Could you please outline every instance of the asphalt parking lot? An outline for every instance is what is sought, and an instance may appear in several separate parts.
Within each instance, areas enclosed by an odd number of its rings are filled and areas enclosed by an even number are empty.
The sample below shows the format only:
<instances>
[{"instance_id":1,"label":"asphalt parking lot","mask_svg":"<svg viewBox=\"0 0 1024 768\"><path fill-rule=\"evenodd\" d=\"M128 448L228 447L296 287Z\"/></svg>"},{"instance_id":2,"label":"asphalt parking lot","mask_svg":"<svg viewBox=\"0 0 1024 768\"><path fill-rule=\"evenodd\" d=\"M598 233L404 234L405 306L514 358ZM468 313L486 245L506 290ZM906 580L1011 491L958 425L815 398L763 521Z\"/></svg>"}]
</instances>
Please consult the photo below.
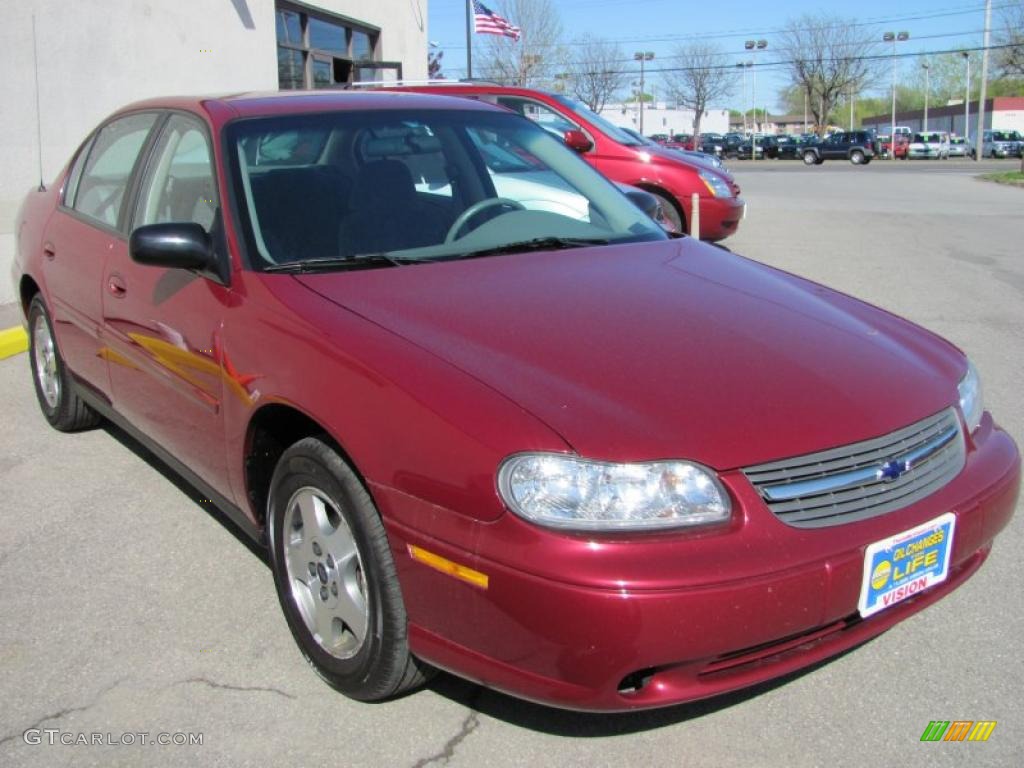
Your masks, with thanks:
<instances>
[{"instance_id":1,"label":"asphalt parking lot","mask_svg":"<svg viewBox=\"0 0 1024 768\"><path fill-rule=\"evenodd\" d=\"M0 471L6 497L0 539L0 661L4 683L0 706L0 765L179 765L488 766L660 766L1013 765L1024 763L1024 674L1019 658L1024 622L1022 509L981 571L958 592L866 645L810 671L740 694L667 710L627 715L582 715L533 706L443 675L425 689L388 704L354 704L322 684L303 662L280 615L269 570L218 515L122 434L110 428L68 437L49 430L36 407L25 355L0 361L0 422L6 424ZM984 380L987 406L1019 442L1024 438L1020 385L1024 365L1024 190L977 181L974 162L877 162L860 169L835 160L813 168L796 162L731 162L750 209L740 231L725 244L736 252L828 284L921 323L953 340L973 357ZM44 728L74 734L202 733L202 746L49 745ZM997 720L988 743L920 743L920 736L930 720ZM26 744L25 729L41 729L41 744Z\"/></svg>"}]
</instances>

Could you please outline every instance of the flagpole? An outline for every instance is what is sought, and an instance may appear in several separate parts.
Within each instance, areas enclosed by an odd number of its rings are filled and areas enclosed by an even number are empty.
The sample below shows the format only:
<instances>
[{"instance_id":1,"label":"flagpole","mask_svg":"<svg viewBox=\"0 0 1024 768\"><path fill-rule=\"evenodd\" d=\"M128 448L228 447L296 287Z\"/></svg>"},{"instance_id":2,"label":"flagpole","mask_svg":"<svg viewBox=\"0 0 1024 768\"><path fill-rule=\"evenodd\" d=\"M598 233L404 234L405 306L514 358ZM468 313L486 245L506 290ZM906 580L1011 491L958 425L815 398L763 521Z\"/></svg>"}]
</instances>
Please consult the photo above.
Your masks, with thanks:
<instances>
[{"instance_id":1,"label":"flagpole","mask_svg":"<svg viewBox=\"0 0 1024 768\"><path fill-rule=\"evenodd\" d=\"M472 79L472 35L471 14L472 0L466 0L466 34L467 56L467 79Z\"/></svg>"}]
</instances>

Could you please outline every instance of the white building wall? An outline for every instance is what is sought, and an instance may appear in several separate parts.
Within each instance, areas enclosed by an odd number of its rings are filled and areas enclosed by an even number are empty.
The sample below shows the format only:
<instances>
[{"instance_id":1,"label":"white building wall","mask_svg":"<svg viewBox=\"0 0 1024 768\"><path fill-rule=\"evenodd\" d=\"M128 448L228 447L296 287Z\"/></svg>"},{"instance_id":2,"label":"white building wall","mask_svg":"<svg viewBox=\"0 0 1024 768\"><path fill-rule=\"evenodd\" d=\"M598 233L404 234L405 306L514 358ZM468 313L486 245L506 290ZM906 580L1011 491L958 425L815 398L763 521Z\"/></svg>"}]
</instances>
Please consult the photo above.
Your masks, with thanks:
<instances>
[{"instance_id":1,"label":"white building wall","mask_svg":"<svg viewBox=\"0 0 1024 768\"><path fill-rule=\"evenodd\" d=\"M649 136L655 134L689 134L693 131L694 110L669 108L663 101L653 104L645 104L643 133ZM639 107L636 102L626 104L608 104L600 114L615 125L639 130ZM700 129L702 133L727 133L729 124L729 114L727 110L707 110L702 118Z\"/></svg>"},{"instance_id":2,"label":"white building wall","mask_svg":"<svg viewBox=\"0 0 1024 768\"><path fill-rule=\"evenodd\" d=\"M278 90L274 0L23 0L4 4L3 22L0 27L0 164L0 304L14 300L14 293L8 277L13 249L13 219L24 193L39 182L41 154L42 177L49 185L90 130L114 110L135 100L166 95ZM314 0L306 5L381 28L379 58L403 63L404 78L426 78L427 47L426 26L427 0ZM33 15L35 20L41 143L37 142L36 81L33 70Z\"/></svg>"}]
</instances>

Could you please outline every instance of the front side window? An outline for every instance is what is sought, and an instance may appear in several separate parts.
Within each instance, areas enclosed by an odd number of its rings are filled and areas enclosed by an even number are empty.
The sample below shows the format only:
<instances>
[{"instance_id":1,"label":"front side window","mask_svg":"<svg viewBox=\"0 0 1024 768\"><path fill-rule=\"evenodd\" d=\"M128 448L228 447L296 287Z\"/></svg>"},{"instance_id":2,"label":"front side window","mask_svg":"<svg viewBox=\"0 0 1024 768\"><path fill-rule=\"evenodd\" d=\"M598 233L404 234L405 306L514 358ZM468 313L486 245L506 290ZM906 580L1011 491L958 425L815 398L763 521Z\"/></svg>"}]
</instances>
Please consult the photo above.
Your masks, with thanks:
<instances>
[{"instance_id":1,"label":"front side window","mask_svg":"<svg viewBox=\"0 0 1024 768\"><path fill-rule=\"evenodd\" d=\"M257 255L252 261L264 269L280 269L288 266L332 259L332 268L384 266L540 248L577 247L582 244L663 239L666 233L624 197L620 191L563 144L532 122L510 114L475 111L404 112L379 110L241 120L228 127L229 160L248 248ZM291 154L292 162L260 163L262 148L290 146L296 136L316 137L322 150L316 157Z\"/></svg>"},{"instance_id":2,"label":"front side window","mask_svg":"<svg viewBox=\"0 0 1024 768\"><path fill-rule=\"evenodd\" d=\"M135 222L136 226L158 223L190 222L199 224L209 231L212 226L218 205L210 149L204 129L198 121L181 115L173 115L168 121L157 142L148 165L138 201Z\"/></svg>"},{"instance_id":3,"label":"front side window","mask_svg":"<svg viewBox=\"0 0 1024 768\"><path fill-rule=\"evenodd\" d=\"M498 104L514 111L533 121L542 128L560 140L564 140L565 131L577 130L579 126L569 120L558 112L543 104L527 98L508 96L500 96L497 100Z\"/></svg>"},{"instance_id":4,"label":"front side window","mask_svg":"<svg viewBox=\"0 0 1024 768\"><path fill-rule=\"evenodd\" d=\"M639 146L639 142L603 117L594 112L581 102L562 95L553 97L562 105L582 117L616 142L629 146Z\"/></svg>"},{"instance_id":5,"label":"front side window","mask_svg":"<svg viewBox=\"0 0 1024 768\"><path fill-rule=\"evenodd\" d=\"M90 151L71 204L76 211L87 217L112 228L117 226L126 189L142 148L156 120L156 113L144 113L116 119L101 129Z\"/></svg>"}]
</instances>

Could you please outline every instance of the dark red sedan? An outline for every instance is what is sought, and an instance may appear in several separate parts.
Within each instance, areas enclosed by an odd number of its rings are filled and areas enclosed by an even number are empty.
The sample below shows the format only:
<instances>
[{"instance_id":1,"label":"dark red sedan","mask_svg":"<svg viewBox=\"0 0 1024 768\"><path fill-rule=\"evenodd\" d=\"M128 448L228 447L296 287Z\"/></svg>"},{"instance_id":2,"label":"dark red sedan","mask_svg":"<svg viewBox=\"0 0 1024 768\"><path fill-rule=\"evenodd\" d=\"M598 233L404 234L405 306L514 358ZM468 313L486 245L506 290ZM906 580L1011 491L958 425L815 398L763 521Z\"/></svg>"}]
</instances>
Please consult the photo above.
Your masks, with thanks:
<instances>
[{"instance_id":1,"label":"dark red sedan","mask_svg":"<svg viewBox=\"0 0 1024 768\"><path fill-rule=\"evenodd\" d=\"M1013 512L1021 475L1018 449L984 409L977 373L958 348L915 325L846 296L686 237L670 237L576 154L528 118L466 99L395 93L323 93L150 101L129 106L96 128L50 188L30 193L18 215L14 274L31 339L30 362L41 411L55 428L71 432L110 419L140 439L268 550L283 611L300 650L327 682L358 700L384 699L414 686L437 667L529 699L582 710L626 710L704 698L790 672L855 646L954 590L978 569Z\"/></svg>"}]
</instances>

